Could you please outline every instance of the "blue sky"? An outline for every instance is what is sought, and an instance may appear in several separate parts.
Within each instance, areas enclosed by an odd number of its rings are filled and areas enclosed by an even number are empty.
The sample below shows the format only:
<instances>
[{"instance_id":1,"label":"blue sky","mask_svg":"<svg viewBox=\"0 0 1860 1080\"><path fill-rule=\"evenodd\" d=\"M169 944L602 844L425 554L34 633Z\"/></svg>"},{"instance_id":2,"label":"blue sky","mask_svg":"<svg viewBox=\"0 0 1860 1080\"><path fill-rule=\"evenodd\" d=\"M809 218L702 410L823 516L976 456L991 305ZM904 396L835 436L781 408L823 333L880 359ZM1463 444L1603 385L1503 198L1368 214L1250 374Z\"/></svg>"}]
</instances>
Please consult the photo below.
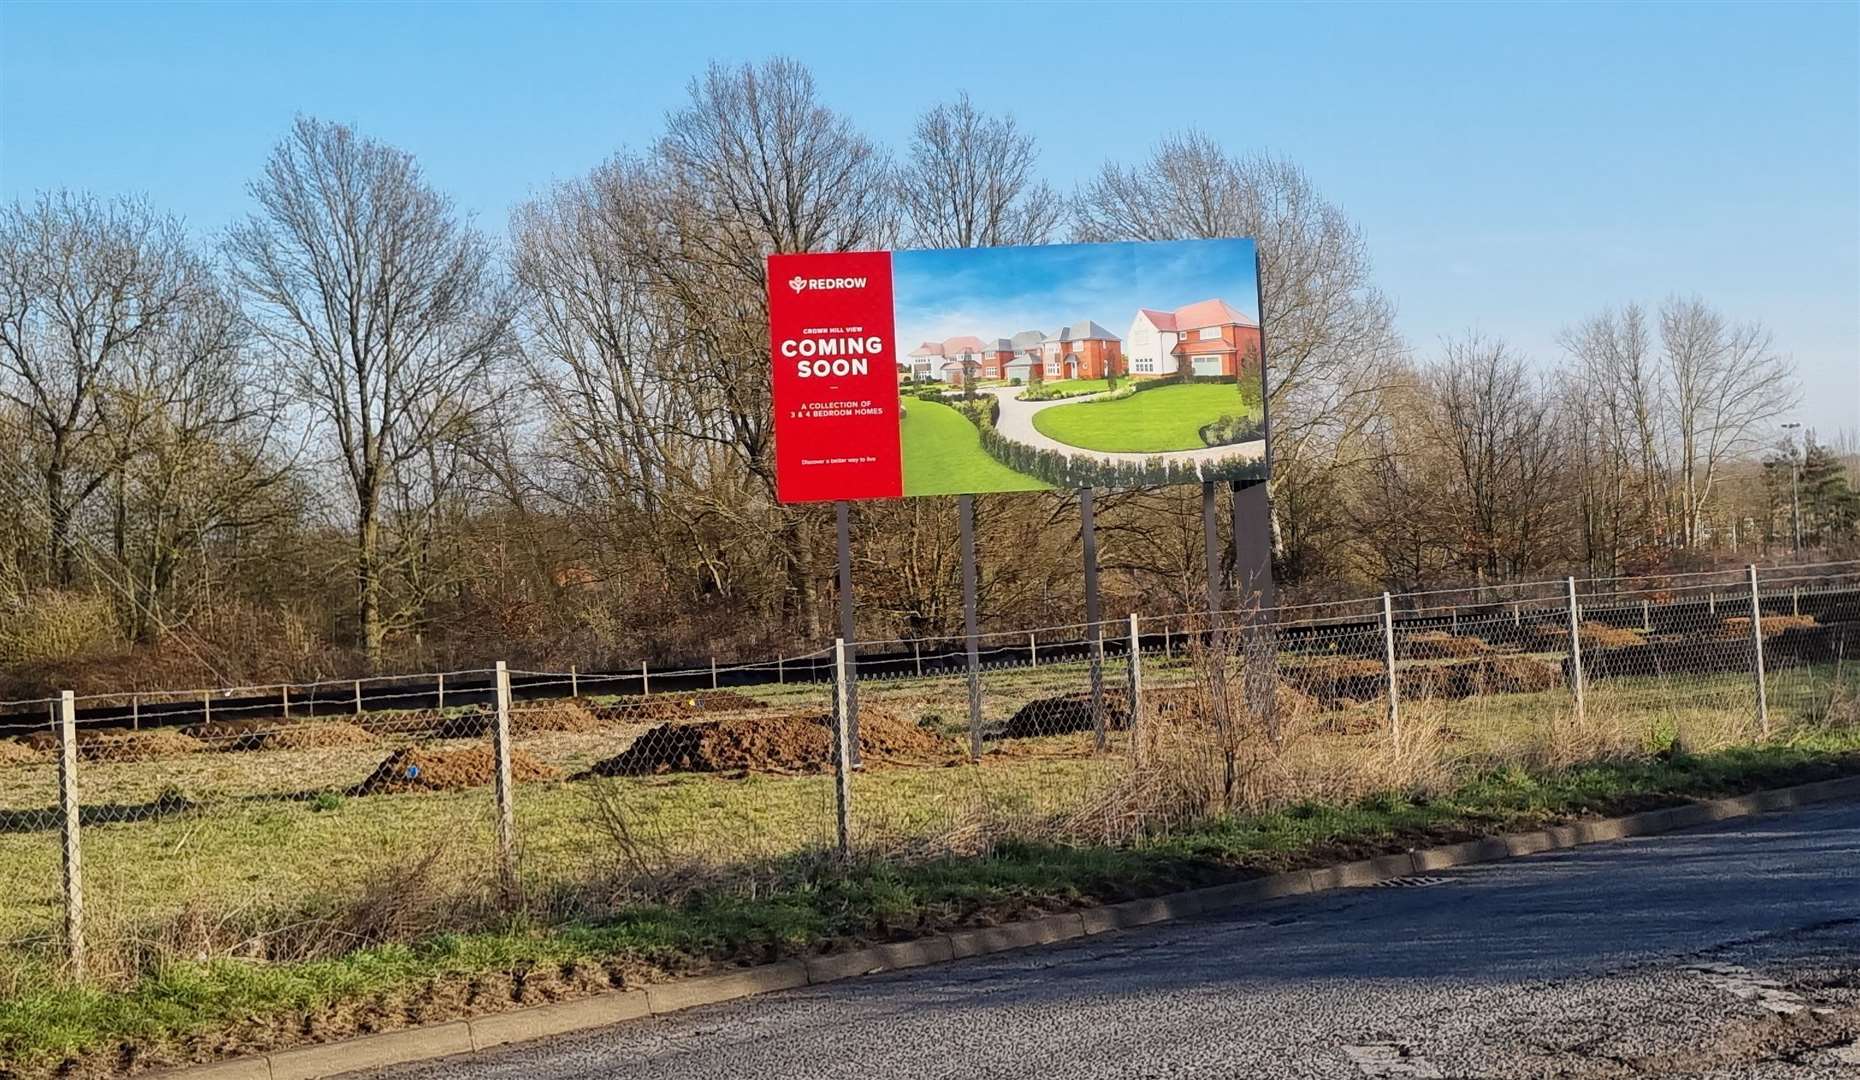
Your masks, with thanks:
<instances>
[{"instance_id":1,"label":"blue sky","mask_svg":"<svg viewBox=\"0 0 1860 1080\"><path fill-rule=\"evenodd\" d=\"M1250 240L1206 240L1139 244L1050 245L1033 248L898 252L893 261L894 304L897 314L897 340L901 356L924 342L971 334L989 341L1032 328L1052 334L1062 326L1091 319L1123 339L1139 306L1169 311L1201 300L1222 299L1246 317L1257 319L1254 248Z\"/></svg>"},{"instance_id":2,"label":"blue sky","mask_svg":"<svg viewBox=\"0 0 1860 1080\"><path fill-rule=\"evenodd\" d=\"M137 5L0 5L0 194L12 197L53 185L145 193L209 236L249 206L243 188L297 111L348 122L417 153L433 180L496 232L513 205L555 180L579 174L622 147L644 147L705 62L791 54L813 67L824 96L878 140L902 147L915 113L965 87L985 109L1011 111L1042 140L1044 172L1067 191L1109 158L1137 159L1163 131L1198 126L1237 150L1267 150L1293 159L1364 228L1379 284L1399 306L1401 329L1422 358L1436 351L1441 336L1476 327L1549 361L1559 327L1605 305L1695 291L1738 318L1762 318L1804 373L1802 420L1824 430L1860 427L1860 4L1310 6L1077 4L823 6Z\"/></svg>"}]
</instances>

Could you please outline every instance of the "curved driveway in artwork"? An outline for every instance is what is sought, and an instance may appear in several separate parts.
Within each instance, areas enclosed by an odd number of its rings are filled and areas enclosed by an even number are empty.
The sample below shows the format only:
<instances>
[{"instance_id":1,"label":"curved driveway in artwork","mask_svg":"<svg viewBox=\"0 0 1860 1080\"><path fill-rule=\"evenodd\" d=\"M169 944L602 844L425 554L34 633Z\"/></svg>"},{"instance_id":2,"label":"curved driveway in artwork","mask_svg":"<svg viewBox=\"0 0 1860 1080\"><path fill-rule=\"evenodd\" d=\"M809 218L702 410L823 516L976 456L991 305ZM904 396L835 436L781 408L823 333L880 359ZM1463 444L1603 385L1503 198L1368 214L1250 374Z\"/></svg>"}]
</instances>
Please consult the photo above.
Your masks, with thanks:
<instances>
[{"instance_id":1,"label":"curved driveway in artwork","mask_svg":"<svg viewBox=\"0 0 1860 1080\"><path fill-rule=\"evenodd\" d=\"M1077 447L1051 438L1036 429L1032 416L1044 409L1060 405L1078 404L1106 397L1109 393L1088 395L1044 401L1021 401L1015 396L1025 388L1009 386L984 388L980 391L995 395L1000 407L995 429L1008 439L1039 449L1115 464L1143 464L1160 460L1177 462L1198 467L1233 460L1254 460L1264 456L1264 439L1225 446L1157 453L1106 452Z\"/></svg>"}]
</instances>

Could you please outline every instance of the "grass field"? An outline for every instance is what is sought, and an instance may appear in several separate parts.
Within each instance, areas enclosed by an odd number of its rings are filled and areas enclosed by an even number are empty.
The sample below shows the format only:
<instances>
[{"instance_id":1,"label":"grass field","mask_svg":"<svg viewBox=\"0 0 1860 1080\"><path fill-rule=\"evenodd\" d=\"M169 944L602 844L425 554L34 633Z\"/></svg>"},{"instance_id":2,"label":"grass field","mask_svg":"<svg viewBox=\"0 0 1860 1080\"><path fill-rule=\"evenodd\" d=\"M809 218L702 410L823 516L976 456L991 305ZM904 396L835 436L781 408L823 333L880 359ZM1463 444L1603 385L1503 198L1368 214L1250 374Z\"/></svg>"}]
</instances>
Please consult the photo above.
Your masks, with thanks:
<instances>
[{"instance_id":1,"label":"grass field","mask_svg":"<svg viewBox=\"0 0 1860 1080\"><path fill-rule=\"evenodd\" d=\"M991 742L983 765L962 762L968 687L960 674L862 681L859 701L951 737L946 759L875 765L854 777L854 837L866 861L838 870L819 859L834 834L833 784L825 775L671 775L518 784L515 800L526 905L521 915L420 920L422 897L490 893L493 801L489 788L437 794L291 797L354 784L389 747L195 754L168 759L83 766L85 864L93 959L106 990L60 989L54 971L59 905L57 832L41 827L0 828L0 1070L27 1074L126 1040L186 1058L178 1037L244 1025L276 1039L279 1011L386 1009L388 1026L409 1022L408 1001L448 1000L432 988L538 970L665 973L720 959L771 956L1093 900L1111 900L1321 861L1339 845L1392 844L1439 829L1494 831L1649 798L1733 792L1850 768L1860 732L1829 720L1829 702L1852 702L1860 673L1851 664L1774 670L1769 683L1774 740L1759 741L1748 674L1599 679L1590 685L1586 720L1574 721L1566 689L1448 701L1404 700L1405 741L1391 746L1378 701L1291 719L1283 748L1249 742L1245 801L1188 826L1148 827L1133 791L1129 733L1112 732L1110 753L1094 755L1088 731ZM357 896L384 883L412 910L355 949L289 962L255 963L247 950L269 930L353 911ZM992 729L1028 702L1081 692L1089 683L1082 662L986 671L983 721ZM642 727L520 734L516 747L566 774L621 749ZM53 769L37 764L0 769L0 810L45 807L55 798ZM1144 658L1145 686L1193 690L1206 673L1179 654ZM793 685L752 691L777 708L819 712L825 688ZM109 808L158 806L167 795L178 809L112 823ZM1139 822L1115 843L1092 831L1111 819ZM1122 662L1109 663L1106 684L1120 686Z\"/></svg>"},{"instance_id":2,"label":"grass field","mask_svg":"<svg viewBox=\"0 0 1860 1080\"><path fill-rule=\"evenodd\" d=\"M1203 383L1161 387L1116 400L1056 406L1039 411L1033 418L1035 428L1050 438L1073 446L1108 452L1151 453L1202 449L1199 428L1225 416L1238 414L1243 404L1233 384Z\"/></svg>"},{"instance_id":3,"label":"grass field","mask_svg":"<svg viewBox=\"0 0 1860 1080\"><path fill-rule=\"evenodd\" d=\"M980 434L972 423L956 409L938 402L911 400L905 403L905 414L901 424L905 495L927 495L1042 490L1051 486L1006 467L985 452L980 445Z\"/></svg>"}]
</instances>

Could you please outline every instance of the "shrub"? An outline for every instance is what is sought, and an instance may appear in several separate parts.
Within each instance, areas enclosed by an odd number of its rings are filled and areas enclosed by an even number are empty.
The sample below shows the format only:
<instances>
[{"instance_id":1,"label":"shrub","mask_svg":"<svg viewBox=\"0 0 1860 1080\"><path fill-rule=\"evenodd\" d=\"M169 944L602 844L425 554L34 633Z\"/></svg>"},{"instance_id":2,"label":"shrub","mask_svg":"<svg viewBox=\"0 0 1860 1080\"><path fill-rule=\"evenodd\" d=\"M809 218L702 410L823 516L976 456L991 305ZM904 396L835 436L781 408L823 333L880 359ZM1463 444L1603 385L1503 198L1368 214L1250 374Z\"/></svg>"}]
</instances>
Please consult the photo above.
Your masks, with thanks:
<instances>
[{"instance_id":1,"label":"shrub","mask_svg":"<svg viewBox=\"0 0 1860 1080\"><path fill-rule=\"evenodd\" d=\"M55 660L106 650L119 642L115 611L107 598L97 594L44 588L17 598L11 606L14 610L0 617L0 663L10 664L34 661Z\"/></svg>"},{"instance_id":2,"label":"shrub","mask_svg":"<svg viewBox=\"0 0 1860 1080\"><path fill-rule=\"evenodd\" d=\"M1199 436L1204 444L1211 447L1233 445L1257 440L1264 437L1262 425L1250 416L1223 416L1218 420L1199 429Z\"/></svg>"}]
</instances>

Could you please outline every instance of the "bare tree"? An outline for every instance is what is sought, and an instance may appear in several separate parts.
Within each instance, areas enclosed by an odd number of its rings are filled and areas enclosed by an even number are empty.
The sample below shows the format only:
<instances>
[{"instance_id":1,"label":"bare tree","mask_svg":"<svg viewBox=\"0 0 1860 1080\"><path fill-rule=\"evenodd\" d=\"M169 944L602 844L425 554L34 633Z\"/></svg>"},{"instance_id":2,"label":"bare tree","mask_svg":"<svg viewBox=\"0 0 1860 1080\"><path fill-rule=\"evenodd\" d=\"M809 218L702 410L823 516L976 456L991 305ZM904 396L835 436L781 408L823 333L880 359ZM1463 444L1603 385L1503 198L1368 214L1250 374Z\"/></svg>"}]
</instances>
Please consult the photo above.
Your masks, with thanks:
<instances>
[{"instance_id":1,"label":"bare tree","mask_svg":"<svg viewBox=\"0 0 1860 1080\"><path fill-rule=\"evenodd\" d=\"M1673 442L1680 508L1680 538L1688 548L1698 542L1701 522L1726 463L1756 451L1770 433L1769 427L1799 400L1791 361L1773 351L1771 334L1757 321L1733 326L1699 297L1666 300L1659 311L1659 333L1666 370L1667 416Z\"/></svg>"},{"instance_id":2,"label":"bare tree","mask_svg":"<svg viewBox=\"0 0 1860 1080\"><path fill-rule=\"evenodd\" d=\"M647 239L628 259L651 273L653 286L679 317L675 389L697 404L684 435L724 450L760 484L764 506L772 506L774 490L765 258L770 253L857 250L885 246L895 229L887 157L840 115L819 102L811 73L795 61L777 58L756 66L713 66L690 86L688 103L670 115L652 161L662 180L655 197L631 209L645 218L619 234ZM772 523L788 578L782 599L810 630L820 629L804 514L776 509Z\"/></svg>"},{"instance_id":3,"label":"bare tree","mask_svg":"<svg viewBox=\"0 0 1860 1080\"><path fill-rule=\"evenodd\" d=\"M288 464L278 447L282 395L249 361L246 324L231 291L215 281L202 289L154 334L142 338L128 352L121 378L111 388L116 467L110 481L110 551L128 613L127 628L133 640L148 641L186 612L177 595L181 577L216 536L255 528L287 517L295 506L288 498ZM231 577L239 567L222 565L221 571Z\"/></svg>"},{"instance_id":4,"label":"bare tree","mask_svg":"<svg viewBox=\"0 0 1860 1080\"><path fill-rule=\"evenodd\" d=\"M897 184L907 243L914 247L945 248L1044 243L1050 238L1063 213L1063 203L1049 185L1037 178L1038 142L1009 116L991 117L976 108L965 91L956 101L937 105L918 118L909 154L898 173Z\"/></svg>"},{"instance_id":5,"label":"bare tree","mask_svg":"<svg viewBox=\"0 0 1860 1080\"><path fill-rule=\"evenodd\" d=\"M1447 456L1453 483L1437 497L1451 516L1452 533L1466 565L1483 583L1514 579L1523 571L1539 566L1550 553L1549 533L1557 512L1556 484L1560 453L1552 397L1536 384L1523 358L1498 339L1474 333L1445 343L1442 359L1426 372L1437 404L1427 431L1431 442Z\"/></svg>"},{"instance_id":6,"label":"bare tree","mask_svg":"<svg viewBox=\"0 0 1860 1080\"><path fill-rule=\"evenodd\" d=\"M230 231L227 246L237 281L253 309L256 331L278 359L287 384L334 447L352 499L357 611L362 644L371 662L378 662L383 645L381 541L383 494L400 468L423 455L449 430L468 422L492 400L492 371L509 350L511 305L485 238L459 220L449 200L428 184L410 154L358 135L350 127L300 117L249 189L260 211Z\"/></svg>"},{"instance_id":7,"label":"bare tree","mask_svg":"<svg viewBox=\"0 0 1860 1080\"><path fill-rule=\"evenodd\" d=\"M1077 239L1089 241L1252 236L1259 242L1262 328L1267 356L1275 459L1288 464L1345 466L1356 438L1376 417L1380 395L1402 353L1391 306L1370 281L1370 265L1362 234L1338 208L1321 196L1297 165L1265 155L1233 157L1205 134L1190 132L1164 138L1145 162L1131 167L1108 162L1073 202Z\"/></svg>"},{"instance_id":8,"label":"bare tree","mask_svg":"<svg viewBox=\"0 0 1860 1080\"><path fill-rule=\"evenodd\" d=\"M1589 525L1591 566L1614 574L1627 550L1652 544L1660 537L1665 483L1661 441L1662 378L1644 311L1633 303L1620 310L1605 310L1564 330L1559 340L1576 367L1565 378L1565 393L1572 407L1569 414L1579 434L1578 448L1590 466L1582 476Z\"/></svg>"},{"instance_id":9,"label":"bare tree","mask_svg":"<svg viewBox=\"0 0 1860 1080\"><path fill-rule=\"evenodd\" d=\"M0 214L0 399L17 406L11 415L25 426L17 435L35 448L35 469L47 527L46 565L51 582L66 587L75 581L74 517L79 509L115 471L135 417L114 415L111 389L125 382L130 352L142 346L209 289L210 271L189 249L179 223L133 199L104 203L87 195L61 192L44 196L30 206L15 203Z\"/></svg>"}]
</instances>

